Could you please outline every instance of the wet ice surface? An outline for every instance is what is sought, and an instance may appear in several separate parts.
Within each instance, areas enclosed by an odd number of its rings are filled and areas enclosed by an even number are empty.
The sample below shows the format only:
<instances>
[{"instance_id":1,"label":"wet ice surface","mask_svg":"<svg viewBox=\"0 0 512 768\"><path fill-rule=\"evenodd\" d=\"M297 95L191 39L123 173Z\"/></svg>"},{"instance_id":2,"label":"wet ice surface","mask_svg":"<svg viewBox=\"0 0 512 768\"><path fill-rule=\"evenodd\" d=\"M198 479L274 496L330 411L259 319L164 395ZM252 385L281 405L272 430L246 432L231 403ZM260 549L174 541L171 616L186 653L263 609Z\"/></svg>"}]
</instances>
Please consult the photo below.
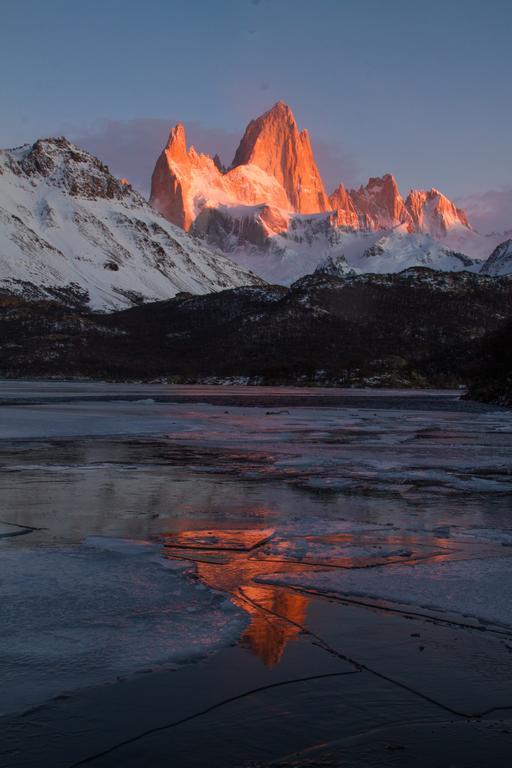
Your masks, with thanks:
<instances>
[{"instance_id":1,"label":"wet ice surface","mask_svg":"<svg viewBox=\"0 0 512 768\"><path fill-rule=\"evenodd\" d=\"M14 548L1 553L0 610L0 657L2 664L2 685L0 689L0 713L26 708L64 691L109 682L123 676L190 660L236 639L247 622L243 613L227 601L225 597L204 589L201 584L184 579L181 573L159 557L154 546L111 540L91 539L75 547Z\"/></svg>"},{"instance_id":2,"label":"wet ice surface","mask_svg":"<svg viewBox=\"0 0 512 768\"><path fill-rule=\"evenodd\" d=\"M308 573L277 578L271 576L270 580L280 584L300 586L324 593L382 599L406 605L413 605L433 611L443 611L477 619L483 622L512 628L512 559L508 557L479 558L476 554L473 559L402 565L389 564L367 569Z\"/></svg>"},{"instance_id":3,"label":"wet ice surface","mask_svg":"<svg viewBox=\"0 0 512 768\"><path fill-rule=\"evenodd\" d=\"M512 416L504 410L462 408L456 396L432 396L424 408L410 410L416 396L403 397L404 409L382 407L385 397L369 395L365 407L270 409L238 406L226 409L207 404L180 405L154 402L152 398L130 402L85 402L2 407L1 438L21 439L158 435L162 441L156 460L182 461L193 470L235 473L242 479L279 480L314 489L348 492L395 492L403 495L493 492L508 493L512 488L510 449L512 437ZM33 463L33 470L48 468L61 472L77 466L64 461L51 465ZM113 461L106 450L103 464L121 469L131 467L130 462ZM15 442L7 451L20 449Z\"/></svg>"},{"instance_id":4,"label":"wet ice surface","mask_svg":"<svg viewBox=\"0 0 512 768\"><path fill-rule=\"evenodd\" d=\"M457 393L348 392L132 385L0 382L0 623L0 660L4 672L0 711L28 707L62 691L113 680L118 676L198 657L238 638L251 618L244 642L268 664L275 663L305 617L309 598L271 583L344 594L361 595L468 615L495 623L512 625L507 599L512 585L512 529L510 495L512 488L512 412L459 402ZM290 621L288 629L259 620L258 603L278 612Z\"/></svg>"}]
</instances>

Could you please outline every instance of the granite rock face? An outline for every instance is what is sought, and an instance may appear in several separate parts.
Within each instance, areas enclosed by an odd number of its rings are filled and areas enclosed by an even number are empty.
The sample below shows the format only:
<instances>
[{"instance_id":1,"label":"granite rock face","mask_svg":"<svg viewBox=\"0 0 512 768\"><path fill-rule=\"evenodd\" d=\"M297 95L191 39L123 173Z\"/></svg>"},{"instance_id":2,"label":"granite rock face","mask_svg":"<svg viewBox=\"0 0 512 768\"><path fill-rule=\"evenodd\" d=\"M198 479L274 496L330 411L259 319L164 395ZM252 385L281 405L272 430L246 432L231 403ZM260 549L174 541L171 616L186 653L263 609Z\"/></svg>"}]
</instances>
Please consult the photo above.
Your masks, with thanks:
<instances>
[{"instance_id":1,"label":"granite rock face","mask_svg":"<svg viewBox=\"0 0 512 768\"><path fill-rule=\"evenodd\" d=\"M368 229L389 229L402 224L411 225L411 218L400 193L395 179L391 174L387 174L381 178L372 177L366 186L350 192L350 196L355 210Z\"/></svg>"},{"instance_id":2,"label":"granite rock face","mask_svg":"<svg viewBox=\"0 0 512 768\"><path fill-rule=\"evenodd\" d=\"M280 182L273 176L256 164L239 165L226 172L219 168L219 161L205 154L198 153L193 146L187 149L185 130L181 123L171 130L168 142L157 161L152 177L150 204L168 220L188 231L195 220L204 208L222 205L234 207L245 205L257 205L262 204L273 205L286 210L291 208L288 198Z\"/></svg>"},{"instance_id":3,"label":"granite rock face","mask_svg":"<svg viewBox=\"0 0 512 768\"><path fill-rule=\"evenodd\" d=\"M235 155L233 166L254 164L275 178L284 188L291 207L297 213L315 213L330 210L330 204L319 172L315 162L307 130L299 131L292 110L281 100L263 115L249 123Z\"/></svg>"},{"instance_id":4,"label":"granite rock face","mask_svg":"<svg viewBox=\"0 0 512 768\"><path fill-rule=\"evenodd\" d=\"M294 214L311 215L332 212L332 226L366 231L385 230L405 225L409 232L441 237L455 229L470 230L466 214L437 190L412 190L404 201L393 174L370 178L367 184L348 191L342 183L328 196L314 157L307 129L300 132L290 107L280 100L269 110L249 123L241 140L230 168L225 168L217 154L213 157L198 153L193 146L187 149L185 130L181 123L173 127L167 144L157 161L152 179L150 203L168 220L186 230L190 229L204 209L222 208L222 218L232 216L233 220L254 218L254 211L241 209L258 206L280 211L282 219ZM241 226L237 222L234 227L239 230Z\"/></svg>"},{"instance_id":5,"label":"granite rock face","mask_svg":"<svg viewBox=\"0 0 512 768\"><path fill-rule=\"evenodd\" d=\"M440 192L433 188L428 191L418 190L411 190L404 204L411 218L411 231L428 234L434 237L443 237L451 230L458 227L470 228L468 219L464 211L459 208Z\"/></svg>"}]
</instances>

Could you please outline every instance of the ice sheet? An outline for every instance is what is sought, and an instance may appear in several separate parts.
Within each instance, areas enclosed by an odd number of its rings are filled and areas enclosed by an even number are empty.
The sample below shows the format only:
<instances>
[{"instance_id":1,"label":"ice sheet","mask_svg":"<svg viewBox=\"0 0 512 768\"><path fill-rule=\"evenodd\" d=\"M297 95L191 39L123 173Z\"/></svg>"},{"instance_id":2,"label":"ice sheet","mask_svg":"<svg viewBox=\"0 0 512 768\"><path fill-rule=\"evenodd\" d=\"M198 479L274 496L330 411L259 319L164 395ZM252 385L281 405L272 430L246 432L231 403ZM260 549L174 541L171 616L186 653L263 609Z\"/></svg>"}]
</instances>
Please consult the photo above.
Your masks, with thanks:
<instances>
[{"instance_id":1,"label":"ice sheet","mask_svg":"<svg viewBox=\"0 0 512 768\"><path fill-rule=\"evenodd\" d=\"M332 391L191 387L65 383L0 383L0 425L0 476L2 509L0 529L0 659L5 670L0 709L27 707L65 690L114 680L117 676L190 659L238 639L247 619L211 588L242 587L257 599L271 599L252 577L293 574L298 583L374 596L512 623L506 595L509 589L510 519L512 412L458 402L456 393L344 392L338 405L324 405ZM192 558L204 561L198 571L204 585L184 573L179 547L193 569ZM471 561L428 565L423 560L452 552ZM156 541L158 536L175 547L164 567ZM197 400L179 404L171 399L187 392ZM324 404L312 407L297 406L303 396ZM235 401L216 405L196 402L201 397L212 402L233 397ZM9 535L25 526L37 528L23 535ZM90 537L91 532L116 538ZM298 614L303 621L306 599Z\"/></svg>"},{"instance_id":2,"label":"ice sheet","mask_svg":"<svg viewBox=\"0 0 512 768\"><path fill-rule=\"evenodd\" d=\"M245 614L228 601L182 573L183 565L161 559L156 545L95 537L76 547L21 549L1 547L0 552L0 662L2 670L2 685L0 689L0 714L29 707L60 693L82 687L115 681L119 677L194 659L236 639L246 624Z\"/></svg>"},{"instance_id":3,"label":"ice sheet","mask_svg":"<svg viewBox=\"0 0 512 768\"><path fill-rule=\"evenodd\" d=\"M487 410L475 411L446 398L439 409L414 410L414 397L403 395L404 408L391 407L289 408L275 412L263 407L234 406L227 408L206 404L158 403L146 398L138 402L84 402L1 407L0 436L6 439L122 435L158 435L174 446L185 446L194 452L187 464L202 472L235 474L246 479L277 479L310 489L349 492L388 492L404 495L506 493L512 490L512 466L510 448L512 437L512 411Z\"/></svg>"},{"instance_id":4,"label":"ice sheet","mask_svg":"<svg viewBox=\"0 0 512 768\"><path fill-rule=\"evenodd\" d=\"M412 605L435 611L443 611L475 618L485 622L512 627L512 604L510 597L512 590L512 557L497 557L432 563L390 565L354 570L340 570L314 573L310 571L297 575L263 577L261 581L312 588L319 591L387 600L401 604Z\"/></svg>"}]
</instances>

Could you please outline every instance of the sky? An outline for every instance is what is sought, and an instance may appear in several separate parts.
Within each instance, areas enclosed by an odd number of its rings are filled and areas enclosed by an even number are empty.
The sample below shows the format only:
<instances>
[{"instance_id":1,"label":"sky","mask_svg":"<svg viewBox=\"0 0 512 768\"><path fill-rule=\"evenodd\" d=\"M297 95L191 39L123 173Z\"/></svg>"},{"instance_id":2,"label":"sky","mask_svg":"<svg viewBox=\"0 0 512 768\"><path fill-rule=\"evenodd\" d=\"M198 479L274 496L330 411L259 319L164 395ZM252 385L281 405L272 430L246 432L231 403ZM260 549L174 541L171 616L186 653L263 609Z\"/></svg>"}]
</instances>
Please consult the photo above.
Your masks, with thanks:
<instances>
[{"instance_id":1,"label":"sky","mask_svg":"<svg viewBox=\"0 0 512 768\"><path fill-rule=\"evenodd\" d=\"M218 154L229 164L246 124L280 99L290 104L300 128L307 127L329 192L342 180L349 188L391 171L405 195L409 188L438 188L453 199L464 199L477 217L492 202L494 221L486 220L485 227L512 225L512 113L512 0L231 0L0 0L0 147L16 146L42 136L64 135L99 155L112 169L146 193L153 165L173 123L184 122L189 139L200 150Z\"/></svg>"}]
</instances>

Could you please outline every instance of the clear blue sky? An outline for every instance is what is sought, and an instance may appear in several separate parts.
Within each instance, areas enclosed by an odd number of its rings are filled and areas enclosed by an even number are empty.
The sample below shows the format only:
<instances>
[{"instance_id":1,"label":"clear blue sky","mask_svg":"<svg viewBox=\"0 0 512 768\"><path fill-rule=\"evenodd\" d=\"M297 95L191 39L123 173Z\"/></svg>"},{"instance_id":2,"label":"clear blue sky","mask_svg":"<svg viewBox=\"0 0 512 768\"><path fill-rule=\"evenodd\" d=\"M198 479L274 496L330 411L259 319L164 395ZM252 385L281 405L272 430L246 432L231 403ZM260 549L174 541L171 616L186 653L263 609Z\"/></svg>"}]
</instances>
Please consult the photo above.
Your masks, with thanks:
<instances>
[{"instance_id":1,"label":"clear blue sky","mask_svg":"<svg viewBox=\"0 0 512 768\"><path fill-rule=\"evenodd\" d=\"M211 152L212 137L218 136L221 152L229 153L247 122L281 98L291 105L300 126L310 129L329 188L340 178L352 184L389 171L395 173L404 194L410 186L437 187L454 197L512 185L512 0L262 0L0 0L0 146L14 146L44 135L63 134L86 138L120 174L143 174L145 166L135 171L134 155L154 157L170 123L179 120L191 125L193 138Z\"/></svg>"}]
</instances>

